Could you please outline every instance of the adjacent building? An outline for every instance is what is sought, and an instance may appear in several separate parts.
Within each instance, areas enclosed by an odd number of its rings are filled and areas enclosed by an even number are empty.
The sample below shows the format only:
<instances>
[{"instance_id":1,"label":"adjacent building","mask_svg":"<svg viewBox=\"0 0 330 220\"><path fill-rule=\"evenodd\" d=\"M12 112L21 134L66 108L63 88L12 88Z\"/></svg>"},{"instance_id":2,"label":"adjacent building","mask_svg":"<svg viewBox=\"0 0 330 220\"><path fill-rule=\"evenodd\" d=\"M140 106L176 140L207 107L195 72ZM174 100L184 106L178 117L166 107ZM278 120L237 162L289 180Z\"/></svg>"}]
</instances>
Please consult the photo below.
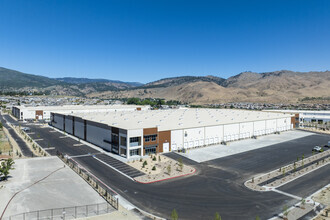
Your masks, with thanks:
<instances>
[{"instance_id":1,"label":"adjacent building","mask_svg":"<svg viewBox=\"0 0 330 220\"><path fill-rule=\"evenodd\" d=\"M295 114L296 127L297 126L303 127L304 125L304 123L316 123L321 124L326 123L330 123L330 111L320 111L302 110L265 110L268 112L277 112L286 113Z\"/></svg>"},{"instance_id":2,"label":"adjacent building","mask_svg":"<svg viewBox=\"0 0 330 220\"><path fill-rule=\"evenodd\" d=\"M166 152L224 143L225 142L248 138L255 136L265 135L281 131L289 130L295 128L295 115L292 114L242 110L212 109L169 109L169 110L119 111L95 112L75 112L71 113L55 112L51 112L51 125L81 139L89 142L111 152L121 155L126 158L142 156L154 153Z\"/></svg>"},{"instance_id":3,"label":"adjacent building","mask_svg":"<svg viewBox=\"0 0 330 220\"><path fill-rule=\"evenodd\" d=\"M61 112L62 114L89 113L93 114L94 113L101 113L115 111L125 111L144 110L149 109L149 106L124 105L63 105L61 106L16 106L12 107L12 114L19 120L50 120L51 112Z\"/></svg>"}]
</instances>

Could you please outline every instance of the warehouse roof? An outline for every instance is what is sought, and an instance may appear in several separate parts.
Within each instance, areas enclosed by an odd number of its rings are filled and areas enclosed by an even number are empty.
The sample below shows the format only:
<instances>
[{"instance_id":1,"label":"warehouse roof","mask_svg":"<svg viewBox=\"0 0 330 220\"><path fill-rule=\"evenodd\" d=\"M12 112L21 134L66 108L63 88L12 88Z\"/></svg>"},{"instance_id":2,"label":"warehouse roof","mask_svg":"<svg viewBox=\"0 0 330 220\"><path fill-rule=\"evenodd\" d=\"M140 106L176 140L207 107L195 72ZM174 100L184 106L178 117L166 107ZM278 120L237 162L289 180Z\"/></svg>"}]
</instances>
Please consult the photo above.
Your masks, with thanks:
<instances>
[{"instance_id":1,"label":"warehouse roof","mask_svg":"<svg viewBox=\"0 0 330 220\"><path fill-rule=\"evenodd\" d=\"M278 113L255 111L242 110L212 109L173 109L169 110L156 110L117 112L95 113L85 113L69 114L87 120L93 121L128 130L135 129L158 127L159 131L182 129L197 127L212 126L226 124L231 124L235 123L256 121L270 119L274 119L293 116L292 114Z\"/></svg>"},{"instance_id":2,"label":"warehouse roof","mask_svg":"<svg viewBox=\"0 0 330 220\"><path fill-rule=\"evenodd\" d=\"M330 111L322 110L281 110L275 109L277 110L265 110L263 111L272 112L278 112L293 113L299 113L314 114L330 114Z\"/></svg>"},{"instance_id":3,"label":"warehouse roof","mask_svg":"<svg viewBox=\"0 0 330 220\"><path fill-rule=\"evenodd\" d=\"M124 109L135 109L140 107L143 108L143 106L131 105L61 105L59 106L14 106L17 108L21 109L34 111L34 110L53 111L59 112L61 111L80 110L101 110Z\"/></svg>"}]
</instances>

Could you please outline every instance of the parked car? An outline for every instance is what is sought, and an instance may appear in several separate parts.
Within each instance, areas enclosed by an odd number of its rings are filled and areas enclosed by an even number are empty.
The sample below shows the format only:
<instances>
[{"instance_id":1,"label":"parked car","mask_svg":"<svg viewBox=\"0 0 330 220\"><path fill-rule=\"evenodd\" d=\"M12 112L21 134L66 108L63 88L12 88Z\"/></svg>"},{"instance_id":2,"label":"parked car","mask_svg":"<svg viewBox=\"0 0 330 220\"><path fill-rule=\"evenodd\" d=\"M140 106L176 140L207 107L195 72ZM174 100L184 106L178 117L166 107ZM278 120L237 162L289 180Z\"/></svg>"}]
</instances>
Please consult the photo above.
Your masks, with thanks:
<instances>
[{"instance_id":1,"label":"parked car","mask_svg":"<svg viewBox=\"0 0 330 220\"><path fill-rule=\"evenodd\" d=\"M23 127L22 130L26 132L28 132L32 130L28 127Z\"/></svg>"},{"instance_id":2,"label":"parked car","mask_svg":"<svg viewBox=\"0 0 330 220\"><path fill-rule=\"evenodd\" d=\"M323 151L321 147L320 146L316 146L311 150L317 152L322 152Z\"/></svg>"},{"instance_id":3,"label":"parked car","mask_svg":"<svg viewBox=\"0 0 330 220\"><path fill-rule=\"evenodd\" d=\"M329 145L325 145L322 147L326 148L330 148L330 146Z\"/></svg>"}]
</instances>

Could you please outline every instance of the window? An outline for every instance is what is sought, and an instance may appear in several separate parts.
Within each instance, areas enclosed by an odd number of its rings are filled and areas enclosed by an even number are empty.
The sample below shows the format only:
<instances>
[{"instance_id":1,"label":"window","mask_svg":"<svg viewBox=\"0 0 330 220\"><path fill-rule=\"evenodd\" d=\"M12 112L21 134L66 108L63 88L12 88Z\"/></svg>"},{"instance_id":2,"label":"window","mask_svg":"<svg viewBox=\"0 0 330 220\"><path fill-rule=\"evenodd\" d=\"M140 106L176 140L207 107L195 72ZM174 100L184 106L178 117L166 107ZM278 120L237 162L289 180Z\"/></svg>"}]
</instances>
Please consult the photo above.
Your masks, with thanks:
<instances>
[{"instance_id":1,"label":"window","mask_svg":"<svg viewBox=\"0 0 330 220\"><path fill-rule=\"evenodd\" d=\"M114 144L118 144L119 140L118 135L116 134L112 134L112 141Z\"/></svg>"},{"instance_id":2,"label":"window","mask_svg":"<svg viewBox=\"0 0 330 220\"><path fill-rule=\"evenodd\" d=\"M131 137L130 139L130 143L137 142L141 141L140 140L140 137Z\"/></svg>"},{"instance_id":3,"label":"window","mask_svg":"<svg viewBox=\"0 0 330 220\"><path fill-rule=\"evenodd\" d=\"M127 145L127 141L126 137L120 136L120 145L122 146L126 146Z\"/></svg>"},{"instance_id":4,"label":"window","mask_svg":"<svg viewBox=\"0 0 330 220\"><path fill-rule=\"evenodd\" d=\"M145 147L145 155L155 154L157 152L156 148L157 150L157 145L153 146Z\"/></svg>"},{"instance_id":5,"label":"window","mask_svg":"<svg viewBox=\"0 0 330 220\"><path fill-rule=\"evenodd\" d=\"M135 150L130 150L130 156L140 155L139 154L139 150L141 149L133 149Z\"/></svg>"},{"instance_id":6,"label":"window","mask_svg":"<svg viewBox=\"0 0 330 220\"><path fill-rule=\"evenodd\" d=\"M132 147L136 146L140 146L141 144L141 137L131 137L130 140L130 146Z\"/></svg>"},{"instance_id":7,"label":"window","mask_svg":"<svg viewBox=\"0 0 330 220\"><path fill-rule=\"evenodd\" d=\"M145 142L154 141L158 140L157 139L157 134L153 134L155 135L148 135L144 136L145 140Z\"/></svg>"}]
</instances>

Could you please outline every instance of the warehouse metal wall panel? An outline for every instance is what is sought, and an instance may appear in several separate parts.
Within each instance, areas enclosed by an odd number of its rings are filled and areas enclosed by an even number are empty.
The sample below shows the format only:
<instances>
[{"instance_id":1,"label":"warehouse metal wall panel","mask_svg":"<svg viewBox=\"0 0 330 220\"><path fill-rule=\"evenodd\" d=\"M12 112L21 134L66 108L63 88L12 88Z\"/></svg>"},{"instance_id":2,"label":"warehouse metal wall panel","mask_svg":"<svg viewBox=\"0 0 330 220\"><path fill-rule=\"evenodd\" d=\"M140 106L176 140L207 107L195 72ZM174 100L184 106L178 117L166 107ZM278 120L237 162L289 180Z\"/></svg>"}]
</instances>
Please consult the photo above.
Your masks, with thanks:
<instances>
[{"instance_id":1,"label":"warehouse metal wall panel","mask_svg":"<svg viewBox=\"0 0 330 220\"><path fill-rule=\"evenodd\" d=\"M249 138L253 136L253 122L247 122L245 123L240 123L240 139L245 138Z\"/></svg>"},{"instance_id":2,"label":"warehouse metal wall panel","mask_svg":"<svg viewBox=\"0 0 330 220\"><path fill-rule=\"evenodd\" d=\"M205 127L205 139L207 139L209 140L209 144L212 143L214 144L219 143L222 141L223 141L223 125L219 125L217 126L213 126ZM201 142L200 145L201 145L205 144Z\"/></svg>"},{"instance_id":3,"label":"warehouse metal wall panel","mask_svg":"<svg viewBox=\"0 0 330 220\"><path fill-rule=\"evenodd\" d=\"M195 147L195 141L198 141L198 147L199 145L199 140L204 139L204 127L202 127L198 128L184 129L184 142L187 142L188 144L188 148L197 147L196 145Z\"/></svg>"},{"instance_id":4,"label":"warehouse metal wall panel","mask_svg":"<svg viewBox=\"0 0 330 220\"><path fill-rule=\"evenodd\" d=\"M73 134L73 121L72 117L66 116L65 119L65 131L70 134Z\"/></svg>"},{"instance_id":5,"label":"warehouse metal wall panel","mask_svg":"<svg viewBox=\"0 0 330 220\"><path fill-rule=\"evenodd\" d=\"M102 128L88 124L88 121L86 127L87 131L86 132L87 134L86 139L87 141L100 147L109 151L111 150L111 144L104 142L104 140L111 142L111 130L110 128L106 129L107 128Z\"/></svg>"},{"instance_id":6,"label":"warehouse metal wall panel","mask_svg":"<svg viewBox=\"0 0 330 220\"><path fill-rule=\"evenodd\" d=\"M267 120L266 123L266 134L274 133L276 130L276 119L272 120Z\"/></svg>"},{"instance_id":7,"label":"warehouse metal wall panel","mask_svg":"<svg viewBox=\"0 0 330 220\"><path fill-rule=\"evenodd\" d=\"M171 149L174 150L178 150L183 148L183 130L172 130L171 133Z\"/></svg>"},{"instance_id":8,"label":"warehouse metal wall panel","mask_svg":"<svg viewBox=\"0 0 330 220\"><path fill-rule=\"evenodd\" d=\"M265 134L266 132L266 121L262 120L263 121L255 121L254 124L254 134L255 136L259 136Z\"/></svg>"},{"instance_id":9,"label":"warehouse metal wall panel","mask_svg":"<svg viewBox=\"0 0 330 220\"><path fill-rule=\"evenodd\" d=\"M54 115L54 119L52 123L53 126L61 130L65 129L64 128L64 119L63 115L55 114Z\"/></svg>"},{"instance_id":10,"label":"warehouse metal wall panel","mask_svg":"<svg viewBox=\"0 0 330 220\"><path fill-rule=\"evenodd\" d=\"M75 130L75 134L73 134L81 139L84 139L84 124L83 120L77 120L77 118L75 118L74 124Z\"/></svg>"}]
</instances>

